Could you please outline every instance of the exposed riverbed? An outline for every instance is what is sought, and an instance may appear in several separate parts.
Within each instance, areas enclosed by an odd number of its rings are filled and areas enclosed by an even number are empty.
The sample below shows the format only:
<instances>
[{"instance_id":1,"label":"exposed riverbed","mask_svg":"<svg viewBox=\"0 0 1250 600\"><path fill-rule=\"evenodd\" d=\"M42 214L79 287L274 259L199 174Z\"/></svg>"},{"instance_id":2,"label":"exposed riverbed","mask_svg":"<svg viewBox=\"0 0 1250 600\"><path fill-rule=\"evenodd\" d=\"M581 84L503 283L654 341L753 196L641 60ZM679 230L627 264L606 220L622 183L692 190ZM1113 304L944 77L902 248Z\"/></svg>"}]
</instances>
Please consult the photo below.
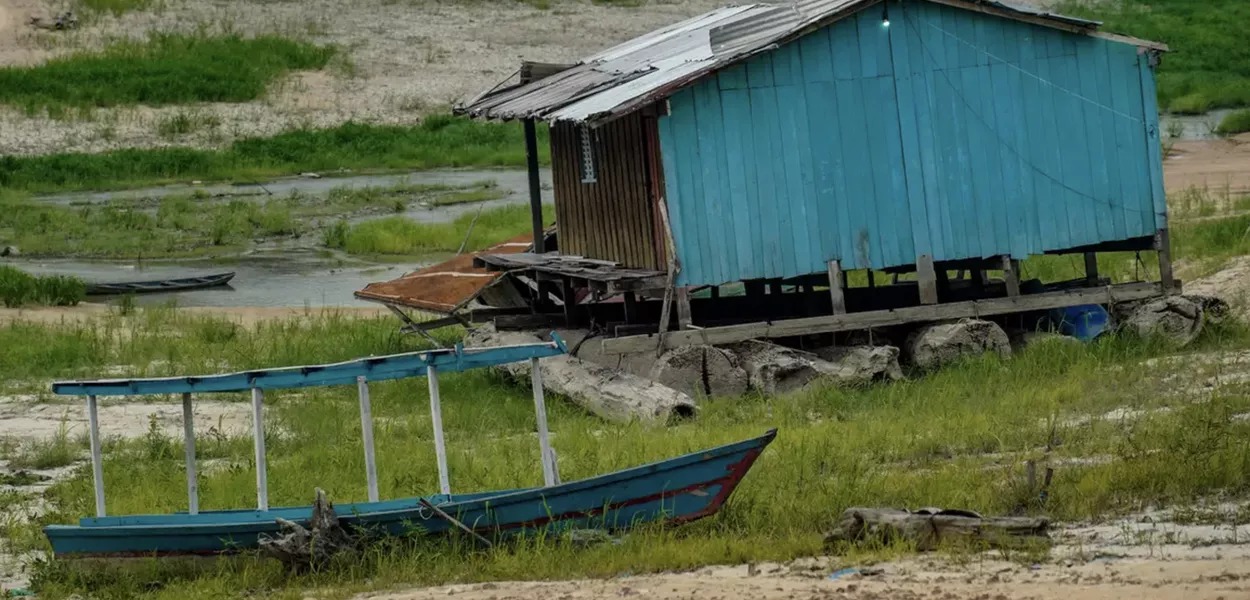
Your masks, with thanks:
<instances>
[{"instance_id":1,"label":"exposed riverbed","mask_svg":"<svg viewBox=\"0 0 1250 600\"><path fill-rule=\"evenodd\" d=\"M8 263L31 273L73 275L90 282L143 281L197 276L230 271L236 274L228 287L172 293L147 294L135 297L139 304L160 304L172 301L181 306L232 307L321 307L369 305L352 294L371 282L391 279L449 256L440 252L402 263L383 263L344 256L318 248L315 235L301 238L260 244L238 256L210 259L142 261L128 260L33 259L7 259ZM521 170L437 170L412 173L334 177L294 177L269 182L248 184L172 185L123 191L70 193L37 197L36 201L62 205L95 204L118 200L142 200L196 194L200 202L241 199L261 201L297 193L306 196L324 196L337 189L392 188L399 186L468 186L489 180L500 193L500 198L481 202L434 206L412 204L401 215L421 223L447 223L462 215L510 204L525 204L529 198L527 174ZM551 202L550 173L544 170L543 202ZM378 218L379 214L350 218L353 223Z\"/></svg>"}]
</instances>

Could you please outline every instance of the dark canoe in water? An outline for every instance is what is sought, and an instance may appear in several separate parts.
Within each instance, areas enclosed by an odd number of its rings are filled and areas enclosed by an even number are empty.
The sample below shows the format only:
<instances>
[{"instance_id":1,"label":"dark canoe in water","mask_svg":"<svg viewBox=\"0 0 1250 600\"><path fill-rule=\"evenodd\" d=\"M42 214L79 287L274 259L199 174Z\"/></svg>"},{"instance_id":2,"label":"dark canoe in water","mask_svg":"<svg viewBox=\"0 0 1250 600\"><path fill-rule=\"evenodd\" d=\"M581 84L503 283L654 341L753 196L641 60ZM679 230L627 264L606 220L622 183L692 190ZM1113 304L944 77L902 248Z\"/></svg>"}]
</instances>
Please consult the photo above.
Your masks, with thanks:
<instances>
[{"instance_id":1,"label":"dark canoe in water","mask_svg":"<svg viewBox=\"0 0 1250 600\"><path fill-rule=\"evenodd\" d=\"M87 284L86 295L111 295L183 291L215 287L226 285L235 276L235 272L229 272L197 277L170 279L164 280Z\"/></svg>"}]
</instances>

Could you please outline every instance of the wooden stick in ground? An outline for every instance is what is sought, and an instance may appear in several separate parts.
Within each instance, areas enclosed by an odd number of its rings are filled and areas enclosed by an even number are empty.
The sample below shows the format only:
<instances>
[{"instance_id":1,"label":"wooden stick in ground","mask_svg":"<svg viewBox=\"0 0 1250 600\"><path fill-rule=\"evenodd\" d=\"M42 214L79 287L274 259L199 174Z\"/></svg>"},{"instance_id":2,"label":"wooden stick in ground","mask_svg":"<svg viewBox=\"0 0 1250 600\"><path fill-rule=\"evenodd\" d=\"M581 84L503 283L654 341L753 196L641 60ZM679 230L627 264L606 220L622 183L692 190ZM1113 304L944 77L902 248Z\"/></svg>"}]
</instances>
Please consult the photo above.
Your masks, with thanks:
<instances>
[{"instance_id":1,"label":"wooden stick in ground","mask_svg":"<svg viewBox=\"0 0 1250 600\"><path fill-rule=\"evenodd\" d=\"M471 529L458 520L448 514L431 503L426 499L422 498L419 503L433 512L438 516L454 526L470 535L486 547L492 547L492 543L487 539Z\"/></svg>"}]
</instances>

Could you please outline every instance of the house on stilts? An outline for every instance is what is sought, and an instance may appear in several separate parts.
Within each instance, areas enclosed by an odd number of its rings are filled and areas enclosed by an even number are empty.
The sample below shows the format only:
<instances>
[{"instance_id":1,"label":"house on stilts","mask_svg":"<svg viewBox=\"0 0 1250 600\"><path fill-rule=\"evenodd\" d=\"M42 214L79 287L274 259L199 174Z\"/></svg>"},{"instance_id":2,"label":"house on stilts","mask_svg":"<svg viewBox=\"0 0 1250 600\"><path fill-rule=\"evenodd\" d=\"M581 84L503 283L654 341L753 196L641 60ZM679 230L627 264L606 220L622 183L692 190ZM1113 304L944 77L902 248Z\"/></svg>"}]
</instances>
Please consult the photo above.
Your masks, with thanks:
<instances>
[{"instance_id":1,"label":"house on stilts","mask_svg":"<svg viewBox=\"0 0 1250 600\"><path fill-rule=\"evenodd\" d=\"M953 318L1014 314L1143 298L1177 291L1171 268L1154 71L1166 46L1102 31L1099 23L994 0L795 0L723 8L629 41L571 65L524 63L517 84L488 91L456 109L473 118L524 122L529 155L534 232L521 248L479 253L457 275L474 275L478 291L507 289L510 299L478 314L515 323L555 320L604 326L606 353L655 348L661 330L668 344L733 342L755 337L786 338ZM1158 254L1160 281L1112 284L1098 275L1098 253L1146 250ZM1084 255L1085 277L1067 282L1029 281L1019 261L1042 254ZM545 230L541 220L537 123L549 125L556 228ZM399 307L423 308L421 299L446 292L419 277L392 282L385 297L364 289L358 295ZM455 295L442 313L464 320L473 293Z\"/></svg>"}]
</instances>

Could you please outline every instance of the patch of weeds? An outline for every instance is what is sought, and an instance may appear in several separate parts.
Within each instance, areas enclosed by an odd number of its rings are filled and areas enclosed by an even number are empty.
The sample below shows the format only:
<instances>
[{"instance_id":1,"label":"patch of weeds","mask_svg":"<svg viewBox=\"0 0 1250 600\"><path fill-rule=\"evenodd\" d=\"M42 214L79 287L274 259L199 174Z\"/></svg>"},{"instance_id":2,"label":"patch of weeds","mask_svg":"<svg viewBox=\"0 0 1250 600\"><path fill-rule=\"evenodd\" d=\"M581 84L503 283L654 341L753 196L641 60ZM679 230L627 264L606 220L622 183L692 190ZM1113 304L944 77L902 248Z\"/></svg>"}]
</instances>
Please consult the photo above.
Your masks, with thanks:
<instances>
[{"instance_id":1,"label":"patch of weeds","mask_svg":"<svg viewBox=\"0 0 1250 600\"><path fill-rule=\"evenodd\" d=\"M156 5L159 0L74 0L74 6L80 12L88 14L96 13L100 14L107 13L117 17L128 12L146 11Z\"/></svg>"},{"instance_id":2,"label":"patch of weeds","mask_svg":"<svg viewBox=\"0 0 1250 600\"><path fill-rule=\"evenodd\" d=\"M1216 130L1216 133L1222 136L1232 135L1246 132L1250 132L1250 110L1241 110L1230 113L1221 121Z\"/></svg>"},{"instance_id":3,"label":"patch of weeds","mask_svg":"<svg viewBox=\"0 0 1250 600\"><path fill-rule=\"evenodd\" d=\"M421 223L399 216L373 220L352 226L343 238L343 249L352 254L371 255L413 255L437 251L456 252L464 242L466 251L479 250L488 246L519 235L530 229L530 215L528 206L519 205L501 207L477 213L467 213L458 217L451 223ZM549 204L544 209L544 220L550 223L554 211Z\"/></svg>"},{"instance_id":4,"label":"patch of weeds","mask_svg":"<svg viewBox=\"0 0 1250 600\"><path fill-rule=\"evenodd\" d=\"M19 448L9 459L9 464L11 468L45 470L70 465L78 460L81 454L81 449L68 434L67 424L63 421L55 434L49 438L29 441L23 444Z\"/></svg>"},{"instance_id":5,"label":"patch of weeds","mask_svg":"<svg viewBox=\"0 0 1250 600\"><path fill-rule=\"evenodd\" d=\"M173 115L160 119L157 124L157 132L162 138L170 139L194 133L203 130L214 130L221 126L221 120L214 115L197 112L180 111Z\"/></svg>"},{"instance_id":6,"label":"patch of weeds","mask_svg":"<svg viewBox=\"0 0 1250 600\"><path fill-rule=\"evenodd\" d=\"M33 305L42 306L75 306L85 297L86 285L82 280L70 276L52 275L42 276L28 274L14 267L0 264L0 303L7 307L20 307Z\"/></svg>"},{"instance_id":7,"label":"patch of weeds","mask_svg":"<svg viewBox=\"0 0 1250 600\"><path fill-rule=\"evenodd\" d=\"M29 112L47 108L50 115L67 107L91 106L100 107L141 104L155 106L209 102L246 102L261 97L270 82L292 70L323 68L336 52L335 47L324 47L272 35L247 38L235 35L212 37L205 35L153 34L146 41L120 41L98 53L78 53L54 59L37 66L0 68L0 102L23 107Z\"/></svg>"}]
</instances>

